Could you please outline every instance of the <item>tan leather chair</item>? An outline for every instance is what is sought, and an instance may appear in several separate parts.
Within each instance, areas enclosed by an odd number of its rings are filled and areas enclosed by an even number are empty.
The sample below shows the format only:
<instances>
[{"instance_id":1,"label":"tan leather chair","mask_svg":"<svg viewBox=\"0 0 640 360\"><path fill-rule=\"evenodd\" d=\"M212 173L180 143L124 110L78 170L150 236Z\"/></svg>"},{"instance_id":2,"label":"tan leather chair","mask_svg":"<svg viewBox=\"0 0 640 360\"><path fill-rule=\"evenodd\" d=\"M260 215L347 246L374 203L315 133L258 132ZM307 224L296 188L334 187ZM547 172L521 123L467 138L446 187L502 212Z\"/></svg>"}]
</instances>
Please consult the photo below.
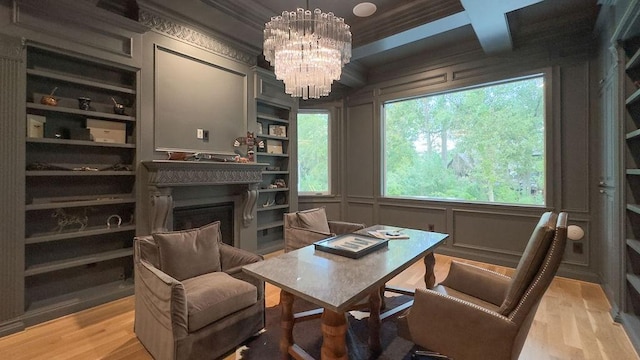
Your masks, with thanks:
<instances>
[{"instance_id":1,"label":"tan leather chair","mask_svg":"<svg viewBox=\"0 0 640 360\"><path fill-rule=\"evenodd\" d=\"M261 256L225 244L220 240L219 221L196 229L143 236L134 238L135 284L135 319L134 330L139 340L155 359L216 359L229 352L264 327L264 283L242 272L241 266L263 260Z\"/></svg>"},{"instance_id":2,"label":"tan leather chair","mask_svg":"<svg viewBox=\"0 0 640 360\"><path fill-rule=\"evenodd\" d=\"M567 238L567 214L547 212L543 214L533 232L513 277L509 277L467 264L452 262L447 278L432 290L416 289L414 305L398 319L398 334L422 347L448 356L456 360L479 359L518 359L541 299L556 273L563 255Z\"/></svg>"}]
</instances>

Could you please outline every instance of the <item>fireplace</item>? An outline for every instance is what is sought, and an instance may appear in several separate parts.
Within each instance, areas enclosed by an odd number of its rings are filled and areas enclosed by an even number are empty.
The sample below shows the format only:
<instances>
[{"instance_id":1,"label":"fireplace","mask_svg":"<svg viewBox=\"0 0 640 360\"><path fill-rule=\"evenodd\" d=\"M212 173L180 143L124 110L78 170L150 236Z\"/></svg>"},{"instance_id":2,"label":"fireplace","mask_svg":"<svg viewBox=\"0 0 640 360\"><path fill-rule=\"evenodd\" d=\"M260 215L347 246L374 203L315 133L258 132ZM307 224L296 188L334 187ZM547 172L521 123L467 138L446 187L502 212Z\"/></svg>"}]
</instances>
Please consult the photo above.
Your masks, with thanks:
<instances>
[{"instance_id":1,"label":"fireplace","mask_svg":"<svg viewBox=\"0 0 640 360\"><path fill-rule=\"evenodd\" d=\"M183 230L200 227L215 221L220 221L220 231L223 242L232 246L234 245L234 205L232 201L228 203L185 207L183 208L174 208L173 213L173 230Z\"/></svg>"},{"instance_id":2,"label":"fireplace","mask_svg":"<svg viewBox=\"0 0 640 360\"><path fill-rule=\"evenodd\" d=\"M146 221L141 221L140 232L151 233L198 227L219 219L223 227L221 230L224 243L250 251L257 251L255 217L258 184L262 181L262 172L267 164L255 163L242 163L195 161L150 160L141 162L146 170L148 202L145 207Z\"/></svg>"}]
</instances>

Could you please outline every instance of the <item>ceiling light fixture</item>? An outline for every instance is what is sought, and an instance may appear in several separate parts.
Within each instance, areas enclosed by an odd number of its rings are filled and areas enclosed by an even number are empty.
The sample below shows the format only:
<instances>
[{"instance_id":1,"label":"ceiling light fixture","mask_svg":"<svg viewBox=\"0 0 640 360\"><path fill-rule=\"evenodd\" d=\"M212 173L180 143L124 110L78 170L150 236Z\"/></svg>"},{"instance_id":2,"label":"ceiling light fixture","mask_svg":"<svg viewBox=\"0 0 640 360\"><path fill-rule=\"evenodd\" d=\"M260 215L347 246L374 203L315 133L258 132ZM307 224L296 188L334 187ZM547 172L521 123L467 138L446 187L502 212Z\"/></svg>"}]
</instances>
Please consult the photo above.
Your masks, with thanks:
<instances>
[{"instance_id":1,"label":"ceiling light fixture","mask_svg":"<svg viewBox=\"0 0 640 360\"><path fill-rule=\"evenodd\" d=\"M354 15L358 16L359 17L367 17L372 15L376 12L377 8L378 7L374 4L370 2L363 2L354 6L353 11Z\"/></svg>"},{"instance_id":2,"label":"ceiling light fixture","mask_svg":"<svg viewBox=\"0 0 640 360\"><path fill-rule=\"evenodd\" d=\"M315 9L313 13L309 10L307 0L307 10L300 8L290 12L284 11L281 15L272 17L270 21L265 25L264 36L264 55L274 68L276 78L285 81L285 92L294 97L311 98L318 98L329 95L331 89L331 85L334 80L339 80L343 66L351 60L351 34L349 25L345 24L344 19L336 16L332 12L324 13L319 9Z\"/></svg>"}]
</instances>

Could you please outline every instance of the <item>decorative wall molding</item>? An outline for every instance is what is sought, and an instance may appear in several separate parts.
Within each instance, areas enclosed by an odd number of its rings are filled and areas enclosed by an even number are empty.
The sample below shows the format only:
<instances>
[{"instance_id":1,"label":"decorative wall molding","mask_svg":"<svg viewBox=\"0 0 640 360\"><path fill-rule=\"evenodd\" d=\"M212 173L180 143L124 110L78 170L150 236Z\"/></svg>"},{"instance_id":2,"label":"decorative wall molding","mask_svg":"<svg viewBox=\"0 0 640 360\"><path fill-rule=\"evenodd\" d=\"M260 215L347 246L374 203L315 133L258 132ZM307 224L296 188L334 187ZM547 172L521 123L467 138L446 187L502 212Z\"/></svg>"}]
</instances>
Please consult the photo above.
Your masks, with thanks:
<instances>
[{"instance_id":1,"label":"decorative wall molding","mask_svg":"<svg viewBox=\"0 0 640 360\"><path fill-rule=\"evenodd\" d=\"M139 13L139 22L144 25L155 31L179 40L187 42L228 58L245 63L252 66L256 65L257 59L255 55L239 50L217 39L193 29L177 23L160 15L145 9L141 9Z\"/></svg>"},{"instance_id":2,"label":"decorative wall molding","mask_svg":"<svg viewBox=\"0 0 640 360\"><path fill-rule=\"evenodd\" d=\"M220 185L235 184L254 184L262 182L262 172L265 167L265 164L252 163L248 164L225 162L200 162L161 160L156 160L152 161L143 161L144 166L149 170L149 179L148 184L158 187L183 186Z\"/></svg>"},{"instance_id":3,"label":"decorative wall molding","mask_svg":"<svg viewBox=\"0 0 640 360\"><path fill-rule=\"evenodd\" d=\"M12 37L4 36L0 35L0 58L10 60L14 60L21 61L22 57L23 42L19 39Z\"/></svg>"}]
</instances>

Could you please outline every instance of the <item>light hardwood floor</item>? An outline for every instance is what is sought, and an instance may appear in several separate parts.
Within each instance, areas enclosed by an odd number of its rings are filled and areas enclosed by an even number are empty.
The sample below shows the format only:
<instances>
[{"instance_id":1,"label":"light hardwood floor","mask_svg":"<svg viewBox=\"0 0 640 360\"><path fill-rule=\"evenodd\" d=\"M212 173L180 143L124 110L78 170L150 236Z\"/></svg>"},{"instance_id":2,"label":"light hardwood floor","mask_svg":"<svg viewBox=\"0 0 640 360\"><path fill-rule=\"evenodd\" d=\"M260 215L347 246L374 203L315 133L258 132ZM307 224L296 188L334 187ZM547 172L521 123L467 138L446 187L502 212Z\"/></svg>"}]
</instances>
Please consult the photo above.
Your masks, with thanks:
<instances>
[{"instance_id":1,"label":"light hardwood floor","mask_svg":"<svg viewBox=\"0 0 640 360\"><path fill-rule=\"evenodd\" d=\"M562 278L556 278L542 300L520 358L522 360L567 359L593 359L626 360L639 359L622 327L611 320L608 304L600 285ZM151 359L133 333L134 303L132 296L110 303L29 328L25 331L0 338L0 359L22 360L51 359L107 359L111 360L128 359ZM408 288L423 287L424 266L420 261L392 280L391 284ZM436 255L436 276L439 281L444 278L452 258ZM279 300L279 289L267 284L266 293L266 306L276 306ZM483 264L474 263L505 274L510 274L512 269ZM230 355L224 360L234 360L236 356Z\"/></svg>"}]
</instances>

